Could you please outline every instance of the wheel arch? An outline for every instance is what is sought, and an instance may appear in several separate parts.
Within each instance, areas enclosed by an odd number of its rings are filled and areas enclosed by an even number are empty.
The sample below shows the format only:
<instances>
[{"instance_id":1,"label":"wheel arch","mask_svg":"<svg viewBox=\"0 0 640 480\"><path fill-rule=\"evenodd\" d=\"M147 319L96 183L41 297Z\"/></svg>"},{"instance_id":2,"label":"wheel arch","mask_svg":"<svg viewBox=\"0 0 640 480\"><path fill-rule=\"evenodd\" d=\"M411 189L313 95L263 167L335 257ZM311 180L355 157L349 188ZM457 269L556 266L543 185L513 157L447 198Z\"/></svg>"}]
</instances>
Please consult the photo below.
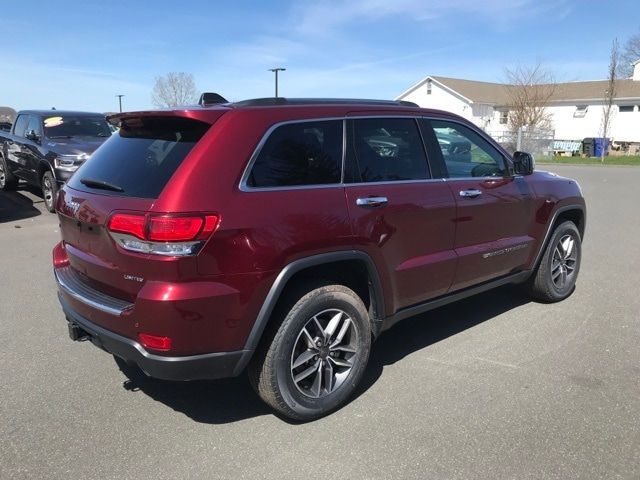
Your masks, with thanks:
<instances>
[{"instance_id":1,"label":"wheel arch","mask_svg":"<svg viewBox=\"0 0 640 480\"><path fill-rule=\"evenodd\" d=\"M360 296L369 310L371 317L372 331L375 337L380 332L385 310L383 291L379 275L374 263L370 256L363 251L355 250L349 250L324 253L303 258L292 262L283 268L276 278L267 295L258 314L244 347L244 353L235 370L234 374L239 374L246 366L257 348L274 310L286 290L287 285L298 280L317 279L327 279L334 280L351 288ZM330 269L341 266L345 269L338 273L331 274Z\"/></svg>"},{"instance_id":2,"label":"wheel arch","mask_svg":"<svg viewBox=\"0 0 640 480\"><path fill-rule=\"evenodd\" d=\"M568 220L574 223L578 229L581 240L584 239L584 235L586 227L586 210L584 205L576 204L562 206L555 210L550 220L544 237L541 243L531 268L533 271L538 266L549 241L556 227L561 223Z\"/></svg>"}]
</instances>

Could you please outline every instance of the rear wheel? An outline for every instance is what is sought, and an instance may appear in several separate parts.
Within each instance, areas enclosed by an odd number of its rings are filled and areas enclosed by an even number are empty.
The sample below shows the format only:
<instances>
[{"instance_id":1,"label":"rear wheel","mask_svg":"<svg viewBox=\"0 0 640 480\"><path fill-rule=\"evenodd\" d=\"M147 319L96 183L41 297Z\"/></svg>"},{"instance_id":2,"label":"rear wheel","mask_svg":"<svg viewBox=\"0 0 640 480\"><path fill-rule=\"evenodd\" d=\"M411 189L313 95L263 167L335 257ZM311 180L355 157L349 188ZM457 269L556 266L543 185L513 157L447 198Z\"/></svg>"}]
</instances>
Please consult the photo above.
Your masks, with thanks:
<instances>
[{"instance_id":1,"label":"rear wheel","mask_svg":"<svg viewBox=\"0 0 640 480\"><path fill-rule=\"evenodd\" d=\"M0 155L0 190L13 190L17 187L18 183L18 179L9 171L4 157Z\"/></svg>"},{"instance_id":2,"label":"rear wheel","mask_svg":"<svg viewBox=\"0 0 640 480\"><path fill-rule=\"evenodd\" d=\"M264 401L285 417L296 420L312 420L327 414L343 405L347 401L362 378L368 360L371 344L370 323L366 308L360 298L350 289L340 285L330 285L308 290L305 294L293 299L292 306L281 313L281 323L266 336L249 369L251 383Z\"/></svg>"},{"instance_id":3,"label":"rear wheel","mask_svg":"<svg viewBox=\"0 0 640 480\"><path fill-rule=\"evenodd\" d=\"M545 302L555 302L565 299L574 291L581 262L581 239L579 231L573 222L567 221L557 226L546 248L541 261L529 282L528 289L531 296L535 299Z\"/></svg>"},{"instance_id":4,"label":"rear wheel","mask_svg":"<svg viewBox=\"0 0 640 480\"><path fill-rule=\"evenodd\" d=\"M55 201L57 193L57 184L55 179L53 175L50 171L46 171L42 177L41 181L41 185L45 206L49 212L54 213L55 211Z\"/></svg>"}]
</instances>

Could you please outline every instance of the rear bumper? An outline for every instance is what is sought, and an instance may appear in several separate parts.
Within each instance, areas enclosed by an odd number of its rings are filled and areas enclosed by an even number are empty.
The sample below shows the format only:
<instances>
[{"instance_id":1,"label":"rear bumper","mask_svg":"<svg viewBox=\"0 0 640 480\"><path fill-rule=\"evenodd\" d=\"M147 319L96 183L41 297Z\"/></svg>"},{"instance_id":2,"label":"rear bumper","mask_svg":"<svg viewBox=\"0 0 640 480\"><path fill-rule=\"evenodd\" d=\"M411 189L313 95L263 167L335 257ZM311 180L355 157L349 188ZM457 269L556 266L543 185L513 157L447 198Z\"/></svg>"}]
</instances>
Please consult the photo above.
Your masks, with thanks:
<instances>
[{"instance_id":1,"label":"rear bumper","mask_svg":"<svg viewBox=\"0 0 640 480\"><path fill-rule=\"evenodd\" d=\"M220 352L188 356L162 356L149 353L137 342L103 328L91 322L73 310L59 293L59 299L68 322L73 326L80 329L85 335L79 339L83 340L87 339L100 348L122 359L128 363L136 365L149 376L154 378L177 381L215 379L235 376L240 373L242 364L241 360L248 352L242 351Z\"/></svg>"}]
</instances>

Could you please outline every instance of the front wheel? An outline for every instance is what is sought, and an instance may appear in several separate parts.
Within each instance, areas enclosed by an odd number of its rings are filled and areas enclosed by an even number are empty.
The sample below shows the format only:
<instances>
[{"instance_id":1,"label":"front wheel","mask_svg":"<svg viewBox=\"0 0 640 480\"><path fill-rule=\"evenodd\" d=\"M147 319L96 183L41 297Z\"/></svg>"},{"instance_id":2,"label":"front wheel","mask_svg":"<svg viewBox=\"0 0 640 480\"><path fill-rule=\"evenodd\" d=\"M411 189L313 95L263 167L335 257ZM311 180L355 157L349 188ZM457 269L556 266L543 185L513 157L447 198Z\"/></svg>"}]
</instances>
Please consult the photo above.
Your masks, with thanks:
<instances>
[{"instance_id":1,"label":"front wheel","mask_svg":"<svg viewBox=\"0 0 640 480\"><path fill-rule=\"evenodd\" d=\"M312 289L297 299L289 310L280 314L284 316L278 328L272 330L250 366L249 375L252 384L262 399L279 413L291 419L306 421L318 418L340 407L347 401L362 378L368 360L371 344L371 329L366 307L355 292L341 285L330 285Z\"/></svg>"},{"instance_id":2,"label":"front wheel","mask_svg":"<svg viewBox=\"0 0 640 480\"><path fill-rule=\"evenodd\" d=\"M565 299L574 291L580 267L581 257L581 239L579 231L573 222L565 221L556 227L542 258L528 285L529 294L535 299L548 303L555 302Z\"/></svg>"},{"instance_id":3,"label":"front wheel","mask_svg":"<svg viewBox=\"0 0 640 480\"><path fill-rule=\"evenodd\" d=\"M46 171L42 177L41 182L41 186L43 194L46 209L53 214L55 211L55 201L57 193L57 184L55 179L53 175L50 171Z\"/></svg>"}]
</instances>

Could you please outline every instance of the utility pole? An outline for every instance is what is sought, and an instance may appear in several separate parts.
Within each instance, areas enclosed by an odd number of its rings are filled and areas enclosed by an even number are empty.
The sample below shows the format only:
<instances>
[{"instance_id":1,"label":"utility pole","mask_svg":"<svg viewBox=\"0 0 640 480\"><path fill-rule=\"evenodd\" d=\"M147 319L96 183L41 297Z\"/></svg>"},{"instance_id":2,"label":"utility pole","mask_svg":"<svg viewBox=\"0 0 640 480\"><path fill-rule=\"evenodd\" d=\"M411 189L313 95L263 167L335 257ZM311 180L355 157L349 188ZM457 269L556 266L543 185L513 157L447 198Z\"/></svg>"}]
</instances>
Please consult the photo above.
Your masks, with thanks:
<instances>
[{"instance_id":1,"label":"utility pole","mask_svg":"<svg viewBox=\"0 0 640 480\"><path fill-rule=\"evenodd\" d=\"M122 111L122 97L126 95L120 94L115 96L118 97L119 101L119 108L120 114Z\"/></svg>"},{"instance_id":2,"label":"utility pole","mask_svg":"<svg viewBox=\"0 0 640 480\"><path fill-rule=\"evenodd\" d=\"M276 68L268 69L268 71L274 72L275 76L275 98L278 98L278 72L287 70L285 69L287 68L277 67Z\"/></svg>"}]
</instances>

